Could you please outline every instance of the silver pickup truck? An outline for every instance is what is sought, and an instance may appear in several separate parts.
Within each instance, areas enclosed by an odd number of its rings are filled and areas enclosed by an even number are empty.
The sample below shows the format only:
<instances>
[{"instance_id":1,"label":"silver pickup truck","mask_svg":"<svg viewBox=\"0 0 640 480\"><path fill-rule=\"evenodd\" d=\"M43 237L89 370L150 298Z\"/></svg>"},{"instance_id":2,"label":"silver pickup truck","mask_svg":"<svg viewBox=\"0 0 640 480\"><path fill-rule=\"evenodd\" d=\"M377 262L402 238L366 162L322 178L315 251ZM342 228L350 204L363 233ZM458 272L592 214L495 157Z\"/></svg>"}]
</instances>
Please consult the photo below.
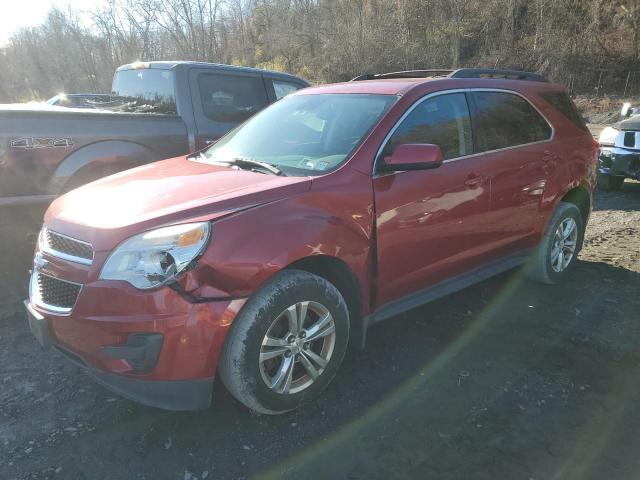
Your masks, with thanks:
<instances>
[{"instance_id":1,"label":"silver pickup truck","mask_svg":"<svg viewBox=\"0 0 640 480\"><path fill-rule=\"evenodd\" d=\"M611 126L606 127L601 133L599 139L600 148L598 170L598 185L605 190L620 190L626 178L640 180L640 107L633 108L626 102L621 111L623 120Z\"/></svg>"}]
</instances>

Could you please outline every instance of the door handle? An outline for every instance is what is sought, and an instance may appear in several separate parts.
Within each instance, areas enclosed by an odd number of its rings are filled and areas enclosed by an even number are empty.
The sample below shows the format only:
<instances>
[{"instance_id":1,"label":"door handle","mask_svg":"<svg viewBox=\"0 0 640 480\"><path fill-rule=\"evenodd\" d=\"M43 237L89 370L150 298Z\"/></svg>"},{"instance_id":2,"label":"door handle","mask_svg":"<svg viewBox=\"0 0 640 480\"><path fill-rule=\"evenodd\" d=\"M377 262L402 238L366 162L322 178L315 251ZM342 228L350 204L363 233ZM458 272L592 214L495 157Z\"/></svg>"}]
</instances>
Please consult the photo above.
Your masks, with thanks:
<instances>
[{"instance_id":1,"label":"door handle","mask_svg":"<svg viewBox=\"0 0 640 480\"><path fill-rule=\"evenodd\" d=\"M467 180L464 181L464 185L468 187L469 188L475 188L481 184L483 183L484 179L485 178L476 173L470 173L468 176Z\"/></svg>"}]
</instances>

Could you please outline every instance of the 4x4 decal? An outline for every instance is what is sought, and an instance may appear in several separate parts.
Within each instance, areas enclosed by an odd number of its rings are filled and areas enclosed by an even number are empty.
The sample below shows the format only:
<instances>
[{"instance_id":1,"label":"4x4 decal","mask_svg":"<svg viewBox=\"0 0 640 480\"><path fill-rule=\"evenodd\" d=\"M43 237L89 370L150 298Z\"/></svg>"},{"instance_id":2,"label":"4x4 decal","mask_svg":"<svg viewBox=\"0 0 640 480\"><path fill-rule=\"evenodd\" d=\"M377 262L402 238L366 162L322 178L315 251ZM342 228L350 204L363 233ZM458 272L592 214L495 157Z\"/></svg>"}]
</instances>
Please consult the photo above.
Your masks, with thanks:
<instances>
[{"instance_id":1,"label":"4x4 decal","mask_svg":"<svg viewBox=\"0 0 640 480\"><path fill-rule=\"evenodd\" d=\"M22 149L31 149L54 148L69 148L73 147L73 142L71 138L49 138L27 137L23 137L12 140L10 144L11 148Z\"/></svg>"}]
</instances>

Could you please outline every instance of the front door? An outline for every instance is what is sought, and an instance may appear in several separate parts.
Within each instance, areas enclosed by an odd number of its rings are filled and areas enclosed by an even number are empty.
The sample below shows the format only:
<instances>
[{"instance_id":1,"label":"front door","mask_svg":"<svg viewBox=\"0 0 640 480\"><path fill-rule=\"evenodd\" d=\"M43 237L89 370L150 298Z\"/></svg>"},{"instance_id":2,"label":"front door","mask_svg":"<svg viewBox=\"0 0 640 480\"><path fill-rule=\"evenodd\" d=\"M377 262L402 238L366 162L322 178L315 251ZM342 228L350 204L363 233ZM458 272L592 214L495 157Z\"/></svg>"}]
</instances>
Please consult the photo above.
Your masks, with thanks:
<instances>
[{"instance_id":1,"label":"front door","mask_svg":"<svg viewBox=\"0 0 640 480\"><path fill-rule=\"evenodd\" d=\"M373 181L375 197L378 275L377 301L379 305L422 289L479 265L487 255L487 245L491 236L491 228L486 223L490 205L491 178L486 159L483 155L474 155L474 144L466 93L449 93L428 97L418 102L413 109L400 123L386 143L377 162L382 162L398 145L412 143L437 144L442 150L444 161L441 167L431 170L398 172L390 174L376 174Z\"/></svg>"}]
</instances>

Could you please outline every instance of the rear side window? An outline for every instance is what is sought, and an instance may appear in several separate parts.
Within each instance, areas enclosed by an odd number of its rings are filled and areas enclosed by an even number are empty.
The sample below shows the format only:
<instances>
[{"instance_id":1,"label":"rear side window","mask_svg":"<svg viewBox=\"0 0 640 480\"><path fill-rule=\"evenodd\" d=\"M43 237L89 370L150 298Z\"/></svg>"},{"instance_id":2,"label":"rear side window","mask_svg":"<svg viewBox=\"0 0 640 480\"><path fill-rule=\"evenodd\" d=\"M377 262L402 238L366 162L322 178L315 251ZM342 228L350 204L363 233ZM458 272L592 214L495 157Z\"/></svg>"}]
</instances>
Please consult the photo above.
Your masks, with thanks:
<instances>
[{"instance_id":1,"label":"rear side window","mask_svg":"<svg viewBox=\"0 0 640 480\"><path fill-rule=\"evenodd\" d=\"M473 92L478 118L477 124L484 134L485 150L494 150L537 142L549 139L552 133L552 129L546 121L527 101L518 95L500 92Z\"/></svg>"},{"instance_id":2,"label":"rear side window","mask_svg":"<svg viewBox=\"0 0 640 480\"><path fill-rule=\"evenodd\" d=\"M459 157L473 153L473 142L472 138L470 116L465 93L440 95L421 102L402 122L390 138L382 153L383 158L391 155L399 145L408 144L434 144L440 146L444 160Z\"/></svg>"},{"instance_id":3,"label":"rear side window","mask_svg":"<svg viewBox=\"0 0 640 480\"><path fill-rule=\"evenodd\" d=\"M266 106L267 102L266 92L261 77L212 74L200 74L199 79L199 89L204 115L215 122L239 124Z\"/></svg>"},{"instance_id":4,"label":"rear side window","mask_svg":"<svg viewBox=\"0 0 640 480\"><path fill-rule=\"evenodd\" d=\"M277 80L272 81L276 98L278 100L279 100L303 87L289 82Z\"/></svg>"},{"instance_id":5,"label":"rear side window","mask_svg":"<svg viewBox=\"0 0 640 480\"><path fill-rule=\"evenodd\" d=\"M543 92L538 95L550 104L568 119L577 127L584 131L589 132L584 120L574 103L566 92Z\"/></svg>"}]
</instances>

